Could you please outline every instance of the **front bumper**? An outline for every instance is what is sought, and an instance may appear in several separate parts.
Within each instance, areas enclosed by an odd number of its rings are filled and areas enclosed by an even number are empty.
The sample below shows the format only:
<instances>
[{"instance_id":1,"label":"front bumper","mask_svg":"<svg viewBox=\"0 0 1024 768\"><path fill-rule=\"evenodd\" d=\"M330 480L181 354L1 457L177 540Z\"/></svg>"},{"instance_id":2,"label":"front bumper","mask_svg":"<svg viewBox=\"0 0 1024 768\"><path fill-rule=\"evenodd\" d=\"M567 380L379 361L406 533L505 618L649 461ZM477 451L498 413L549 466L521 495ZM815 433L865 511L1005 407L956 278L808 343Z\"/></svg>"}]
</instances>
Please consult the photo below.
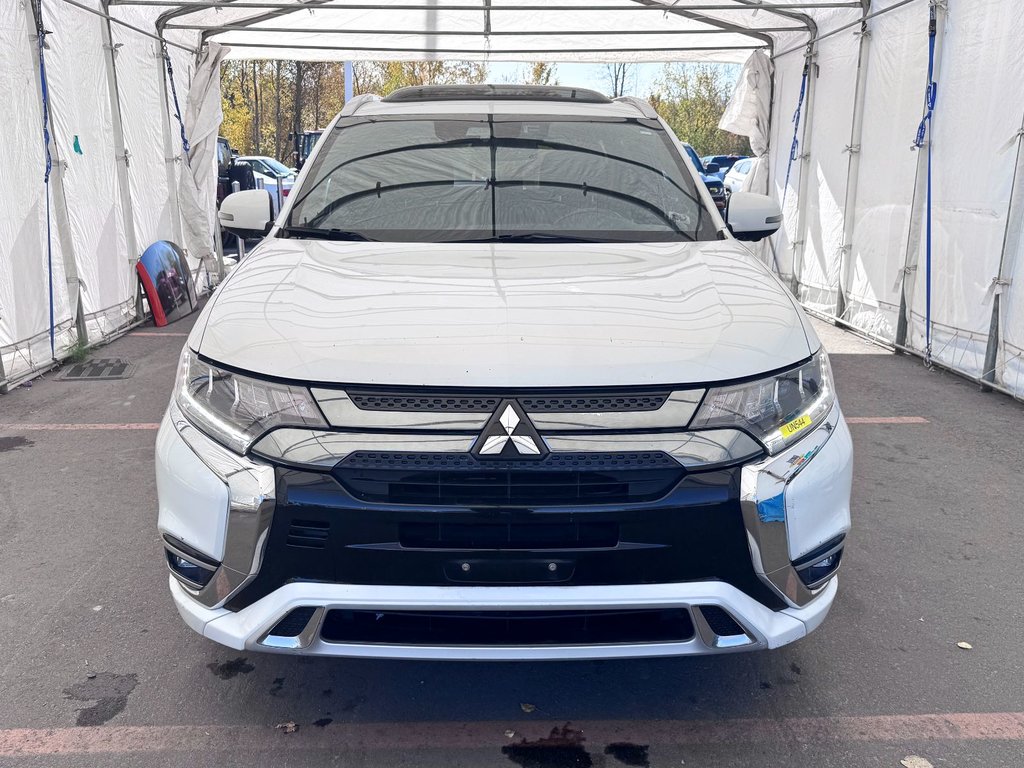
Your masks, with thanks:
<instances>
[{"instance_id":1,"label":"front bumper","mask_svg":"<svg viewBox=\"0 0 1024 768\"><path fill-rule=\"evenodd\" d=\"M838 408L817 428L782 454L743 466L739 473L739 498L753 572L778 599L775 610L730 583L709 579L652 583L519 586L411 586L396 584L296 581L279 586L253 602L232 604L231 599L258 577L271 531L275 503L274 468L260 460L233 456L175 416L173 405L158 438L157 465L161 531L223 564L205 590L190 589L171 577L171 591L178 609L188 625L206 637L233 648L320 655L431 659L570 659L684 655L778 647L807 635L825 618L836 593L837 578L809 590L800 579L792 562L849 531L849 499L852 451L849 434ZM671 642L566 643L541 645L352 643L328 641L321 634L322 622L331 610L459 612L518 611L592 611L653 608L680 609L692 616L693 636ZM704 619L703 608L720 607L743 629L740 634L716 635ZM285 637L269 633L297 607L314 611L301 634ZM196 489L203 488L208 501L203 505Z\"/></svg>"},{"instance_id":2,"label":"front bumper","mask_svg":"<svg viewBox=\"0 0 1024 768\"><path fill-rule=\"evenodd\" d=\"M169 585L178 611L190 628L212 640L238 650L375 658L454 660L555 660L676 656L775 648L804 637L823 621L832 604L838 586L835 578L805 607L772 611L732 586L719 582L571 587L412 587L301 583L288 584L241 611L206 608L194 600L172 576ZM320 638L319 627L307 628L303 638L279 638L268 634L281 618L298 607L392 611L470 611L534 609L541 605L546 610L603 610L611 608L695 608L708 605L724 608L743 628L747 634L719 637L702 625L699 613L693 611L697 631L692 639L684 642L593 645L495 646L442 646L333 643ZM322 621L323 612L316 612L311 622Z\"/></svg>"}]
</instances>

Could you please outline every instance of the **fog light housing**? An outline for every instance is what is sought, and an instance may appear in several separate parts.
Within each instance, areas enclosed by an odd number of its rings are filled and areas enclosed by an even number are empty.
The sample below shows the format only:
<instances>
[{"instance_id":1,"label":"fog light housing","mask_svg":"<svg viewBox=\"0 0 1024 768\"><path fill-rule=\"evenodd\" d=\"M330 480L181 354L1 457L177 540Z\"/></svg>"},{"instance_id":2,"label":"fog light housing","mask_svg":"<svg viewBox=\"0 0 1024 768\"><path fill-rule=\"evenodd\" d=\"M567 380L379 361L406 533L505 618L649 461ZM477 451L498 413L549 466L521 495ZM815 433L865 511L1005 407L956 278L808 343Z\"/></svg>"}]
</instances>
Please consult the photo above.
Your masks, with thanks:
<instances>
[{"instance_id":1,"label":"fog light housing","mask_svg":"<svg viewBox=\"0 0 1024 768\"><path fill-rule=\"evenodd\" d=\"M209 583L220 564L205 557L183 543L169 536L165 536L165 554L168 565L173 575L186 586L193 589L201 589Z\"/></svg>"},{"instance_id":2,"label":"fog light housing","mask_svg":"<svg viewBox=\"0 0 1024 768\"><path fill-rule=\"evenodd\" d=\"M841 536L816 549L793 563L794 568L801 580L807 588L814 589L823 585L836 573L840 565L842 557L845 537Z\"/></svg>"}]
</instances>

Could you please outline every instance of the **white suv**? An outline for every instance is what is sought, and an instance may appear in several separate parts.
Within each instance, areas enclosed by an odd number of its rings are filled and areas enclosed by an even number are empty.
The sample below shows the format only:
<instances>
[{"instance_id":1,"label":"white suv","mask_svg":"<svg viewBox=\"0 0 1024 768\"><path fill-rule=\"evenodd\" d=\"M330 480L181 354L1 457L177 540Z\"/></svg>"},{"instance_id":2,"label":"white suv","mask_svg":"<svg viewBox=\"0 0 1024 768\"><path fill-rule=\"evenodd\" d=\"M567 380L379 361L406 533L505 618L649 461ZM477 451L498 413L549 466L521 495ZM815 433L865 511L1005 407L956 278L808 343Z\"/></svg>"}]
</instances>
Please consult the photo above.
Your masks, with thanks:
<instances>
[{"instance_id":1,"label":"white suv","mask_svg":"<svg viewBox=\"0 0 1024 768\"><path fill-rule=\"evenodd\" d=\"M761 238L779 226L777 203L741 192L732 197L729 231L676 138L648 105L579 89L474 86L415 88L354 100L325 131L274 225L264 190L242 192L225 199L219 216L229 230L267 235L217 291L190 334L157 444L159 523L175 604L192 629L233 648L344 656L456 659L560 659L694 654L776 647L802 637L822 622L837 592L837 572L850 523L851 441L834 393L828 358L788 290L737 240Z\"/></svg>"}]
</instances>

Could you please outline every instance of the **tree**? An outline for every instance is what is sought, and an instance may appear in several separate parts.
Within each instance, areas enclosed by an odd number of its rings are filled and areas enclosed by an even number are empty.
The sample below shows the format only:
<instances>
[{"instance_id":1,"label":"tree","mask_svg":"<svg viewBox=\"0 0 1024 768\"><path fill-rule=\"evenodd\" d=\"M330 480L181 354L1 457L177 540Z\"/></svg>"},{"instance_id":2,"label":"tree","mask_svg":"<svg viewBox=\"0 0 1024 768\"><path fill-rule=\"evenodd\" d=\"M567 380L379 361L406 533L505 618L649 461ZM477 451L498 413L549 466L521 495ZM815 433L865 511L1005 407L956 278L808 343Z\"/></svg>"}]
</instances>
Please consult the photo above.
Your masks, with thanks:
<instances>
[{"instance_id":1,"label":"tree","mask_svg":"<svg viewBox=\"0 0 1024 768\"><path fill-rule=\"evenodd\" d=\"M681 140L690 144L701 154L750 154L749 139L721 130L718 126L735 85L735 67L709 64L667 64L657 85L657 91L648 99Z\"/></svg>"},{"instance_id":2,"label":"tree","mask_svg":"<svg viewBox=\"0 0 1024 768\"><path fill-rule=\"evenodd\" d=\"M236 150L243 154L271 153L288 164L292 164L294 144L289 135L324 127L344 105L344 67L340 62L277 61L272 62L225 61L221 70L221 83L223 118L220 132ZM486 64L460 61L444 62L359 62L354 65L354 94L371 92L385 95L398 88L411 85L478 83L487 80Z\"/></svg>"},{"instance_id":3,"label":"tree","mask_svg":"<svg viewBox=\"0 0 1024 768\"><path fill-rule=\"evenodd\" d=\"M540 85L548 85L555 86L559 84L557 76L557 69L555 65L544 62L535 62L529 68L525 81L527 84Z\"/></svg>"},{"instance_id":4,"label":"tree","mask_svg":"<svg viewBox=\"0 0 1024 768\"><path fill-rule=\"evenodd\" d=\"M485 64L475 62L457 61L433 61L411 62L385 61L387 62L359 62L353 65L353 76L354 93L377 93L384 96L401 87L440 84L481 83L485 81L487 76L487 69Z\"/></svg>"},{"instance_id":5,"label":"tree","mask_svg":"<svg viewBox=\"0 0 1024 768\"><path fill-rule=\"evenodd\" d=\"M615 62L605 64L605 76L609 86L611 97L616 98L625 95L626 91L630 86L630 80L635 87L635 64L628 62Z\"/></svg>"}]
</instances>

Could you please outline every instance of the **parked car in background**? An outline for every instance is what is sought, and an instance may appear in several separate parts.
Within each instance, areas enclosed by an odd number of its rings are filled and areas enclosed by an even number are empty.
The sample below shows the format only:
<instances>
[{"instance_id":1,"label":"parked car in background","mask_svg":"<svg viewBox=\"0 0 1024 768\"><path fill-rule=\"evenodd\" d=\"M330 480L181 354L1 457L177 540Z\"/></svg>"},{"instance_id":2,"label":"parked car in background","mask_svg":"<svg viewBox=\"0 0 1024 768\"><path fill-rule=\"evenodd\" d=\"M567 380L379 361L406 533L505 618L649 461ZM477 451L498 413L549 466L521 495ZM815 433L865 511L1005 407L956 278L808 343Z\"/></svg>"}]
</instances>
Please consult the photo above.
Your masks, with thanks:
<instances>
[{"instance_id":1,"label":"parked car in background","mask_svg":"<svg viewBox=\"0 0 1024 768\"><path fill-rule=\"evenodd\" d=\"M236 161L246 163L252 168L258 185L270 191L273 200L275 215L280 209L294 184L296 175L293 170L270 156L239 156ZM278 183L281 188L281 195L277 193Z\"/></svg>"},{"instance_id":2,"label":"parked car in background","mask_svg":"<svg viewBox=\"0 0 1024 768\"><path fill-rule=\"evenodd\" d=\"M717 155L702 157L702 161L706 168L713 165L718 166L718 170L715 174L719 179L723 179L729 170L740 160L745 159L746 156L734 155Z\"/></svg>"},{"instance_id":3,"label":"parked car in background","mask_svg":"<svg viewBox=\"0 0 1024 768\"><path fill-rule=\"evenodd\" d=\"M217 138L217 153L216 157L218 170L217 199L218 209L222 200L233 192L233 182L238 182L240 191L255 189L257 185L253 169L247 164L240 164L236 163L237 152L232 149L228 140L222 136Z\"/></svg>"},{"instance_id":4,"label":"parked car in background","mask_svg":"<svg viewBox=\"0 0 1024 768\"><path fill-rule=\"evenodd\" d=\"M709 167L704 164L701 158L690 144L682 143L687 155L694 165L706 186L719 211L724 211L726 206L726 200L724 184L718 174L718 167L714 165Z\"/></svg>"},{"instance_id":5,"label":"parked car in background","mask_svg":"<svg viewBox=\"0 0 1024 768\"><path fill-rule=\"evenodd\" d=\"M743 158L736 162L726 174L724 178L725 193L728 196L742 190L743 184L751 169L754 158Z\"/></svg>"},{"instance_id":6,"label":"parked car in background","mask_svg":"<svg viewBox=\"0 0 1024 768\"><path fill-rule=\"evenodd\" d=\"M805 636L821 623L833 602L849 518L852 446L834 390L827 354L793 295L744 245L777 231L782 213L775 199L746 192L733 196L727 222L714 210L682 145L649 104L573 87L419 86L349 104L324 133L277 223L271 223L264 189L234 194L220 207L221 222L242 237L265 236L212 297L186 343L156 449L159 525L174 603L187 624L206 637L241 651L365 657L483 660L651 657L775 648Z\"/></svg>"}]
</instances>

